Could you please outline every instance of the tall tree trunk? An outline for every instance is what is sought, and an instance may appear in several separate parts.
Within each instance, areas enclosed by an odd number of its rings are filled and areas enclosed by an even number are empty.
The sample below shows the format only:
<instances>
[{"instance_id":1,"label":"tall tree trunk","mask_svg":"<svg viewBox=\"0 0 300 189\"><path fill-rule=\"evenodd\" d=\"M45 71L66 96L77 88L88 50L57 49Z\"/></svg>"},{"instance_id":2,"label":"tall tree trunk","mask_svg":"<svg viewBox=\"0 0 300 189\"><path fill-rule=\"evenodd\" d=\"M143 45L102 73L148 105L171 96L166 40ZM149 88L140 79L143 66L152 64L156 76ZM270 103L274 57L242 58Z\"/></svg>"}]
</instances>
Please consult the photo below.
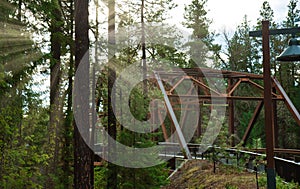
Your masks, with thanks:
<instances>
[{"instance_id":1,"label":"tall tree trunk","mask_svg":"<svg viewBox=\"0 0 300 189\"><path fill-rule=\"evenodd\" d=\"M93 168L94 154L93 152L84 141L81 135L75 121L74 123L74 188L83 189L89 189L94 188L94 172ZM88 0L75 0L75 47L76 45L75 54L75 70L77 70L79 66L83 66L82 68L88 71L90 67L88 57L83 61L81 61L89 48L89 43L88 32L89 28L88 19ZM89 81L90 77L88 76L80 78L82 85L78 86L81 88L78 90L85 90L89 91ZM89 94L80 96L82 102L80 105L89 108ZM83 115L89 118L88 111L87 115Z\"/></svg>"},{"instance_id":2,"label":"tall tree trunk","mask_svg":"<svg viewBox=\"0 0 300 189\"><path fill-rule=\"evenodd\" d=\"M116 123L116 119L114 114L113 109L115 98L115 92L113 89L113 85L116 78L116 72L112 69L108 68L108 118L108 133L115 141L116 139L117 134ZM117 174L118 174L117 170L117 166L110 162L108 162L108 174L107 189L117 189ZM116 147L115 143L113 143L109 142L108 147L108 152L109 160L116 158Z\"/></svg>"},{"instance_id":3,"label":"tall tree trunk","mask_svg":"<svg viewBox=\"0 0 300 189\"><path fill-rule=\"evenodd\" d=\"M108 39L109 47L108 51L110 60L109 59L108 78L108 133L115 141L117 133L116 129L116 119L113 110L114 103L115 91L112 90L116 75L114 68L114 60L115 56L114 45L116 44L115 37L115 0L109 0L108 3L109 12L108 23ZM108 172L107 189L117 189L117 166L109 162L108 163ZM115 144L109 143L108 146L109 150L108 155L109 155L109 159L113 158L117 158L114 156L117 155L113 152L115 152L116 148Z\"/></svg>"},{"instance_id":4,"label":"tall tree trunk","mask_svg":"<svg viewBox=\"0 0 300 189\"><path fill-rule=\"evenodd\" d=\"M21 23L22 15L22 1L24 0L19 0L18 3L18 13L17 17L18 21L20 21Z\"/></svg>"},{"instance_id":5,"label":"tall tree trunk","mask_svg":"<svg viewBox=\"0 0 300 189\"><path fill-rule=\"evenodd\" d=\"M23 90L19 89L17 89L17 85L19 84L21 77L22 76L16 76L18 77L17 81L18 81L16 84L16 91L18 98L16 99L18 99L20 104L19 105L20 109L21 108L23 107L23 103L22 96ZM23 115L20 115L19 121L20 119L20 121L18 125L19 133L18 140L18 144L21 145L23 144L22 129L22 125ZM18 3L18 11L17 18L20 23L21 23L22 19L22 6L23 0L19 0Z\"/></svg>"},{"instance_id":6,"label":"tall tree trunk","mask_svg":"<svg viewBox=\"0 0 300 189\"><path fill-rule=\"evenodd\" d=\"M51 3L53 3L53 8L51 13L53 16L51 22L50 28L51 36L50 40L51 44L51 50L50 73L50 121L48 129L49 143L48 148L48 152L52 158L48 168L47 172L54 175L57 170L58 161L59 157L59 139L60 135L59 120L61 112L60 105L60 91L61 69L61 51L62 21L62 16L60 7L58 2L59 1L55 0ZM54 182L50 176L46 184L46 188L53 188Z\"/></svg>"},{"instance_id":7,"label":"tall tree trunk","mask_svg":"<svg viewBox=\"0 0 300 189\"><path fill-rule=\"evenodd\" d=\"M141 20L142 36L141 42L142 48L142 59L143 75L143 92L145 97L146 97L148 92L147 83L147 79L146 81L147 75L147 69L146 56L146 52L145 35L145 29L144 14L145 4L145 0L142 0L141 9Z\"/></svg>"},{"instance_id":8,"label":"tall tree trunk","mask_svg":"<svg viewBox=\"0 0 300 189\"><path fill-rule=\"evenodd\" d=\"M68 74L68 88L66 92L67 94L67 105L66 116L64 122L64 126L63 139L64 137L63 150L62 161L63 165L62 169L63 173L63 177L61 179L61 183L63 183L64 189L67 189L72 187L72 171L71 169L73 156L72 155L72 137L73 139L72 131L73 121L72 100L73 81L74 71L74 46L73 41L69 43L70 47L69 67ZM73 0L71 0L68 9L70 13L69 21L68 34L69 38L71 39L73 38L74 30L74 5Z\"/></svg>"}]
</instances>

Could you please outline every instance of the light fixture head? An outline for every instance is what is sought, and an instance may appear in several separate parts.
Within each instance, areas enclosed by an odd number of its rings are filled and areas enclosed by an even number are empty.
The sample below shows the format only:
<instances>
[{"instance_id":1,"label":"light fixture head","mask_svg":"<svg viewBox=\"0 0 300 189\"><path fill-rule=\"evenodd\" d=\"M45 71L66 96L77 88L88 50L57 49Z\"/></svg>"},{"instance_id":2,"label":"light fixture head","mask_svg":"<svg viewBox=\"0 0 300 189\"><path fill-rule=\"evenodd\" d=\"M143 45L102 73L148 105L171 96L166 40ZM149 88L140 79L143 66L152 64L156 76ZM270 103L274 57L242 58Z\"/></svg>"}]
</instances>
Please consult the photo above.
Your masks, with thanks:
<instances>
[{"instance_id":1,"label":"light fixture head","mask_svg":"<svg viewBox=\"0 0 300 189\"><path fill-rule=\"evenodd\" d=\"M293 38L289 40L289 45L277 58L276 56L276 60L286 62L296 61L300 61L300 42L295 38Z\"/></svg>"}]
</instances>

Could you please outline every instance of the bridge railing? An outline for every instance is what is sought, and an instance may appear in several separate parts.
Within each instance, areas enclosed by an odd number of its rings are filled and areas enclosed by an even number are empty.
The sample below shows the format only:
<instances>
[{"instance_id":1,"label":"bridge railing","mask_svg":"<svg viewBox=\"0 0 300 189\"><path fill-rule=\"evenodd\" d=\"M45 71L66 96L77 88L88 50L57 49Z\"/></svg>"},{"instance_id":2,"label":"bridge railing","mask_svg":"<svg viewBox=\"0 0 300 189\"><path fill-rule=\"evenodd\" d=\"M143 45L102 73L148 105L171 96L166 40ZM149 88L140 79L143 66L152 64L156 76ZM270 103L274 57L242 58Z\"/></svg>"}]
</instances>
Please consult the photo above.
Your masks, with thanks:
<instances>
[{"instance_id":1,"label":"bridge railing","mask_svg":"<svg viewBox=\"0 0 300 189\"><path fill-rule=\"evenodd\" d=\"M192 155L193 159L207 159L211 160L225 164L232 165L239 167L245 168L252 171L265 172L266 164L266 155L262 153L255 152L241 149L233 148L224 148L213 146L205 146L209 148L205 152L201 153L199 150L200 144L194 144L188 143L188 147ZM289 182L292 181L298 182L300 185L300 161L296 162L295 160L291 160L278 157L274 157L275 161L275 167L277 175ZM171 143L163 142L159 145L165 146L164 147L165 152L160 154L161 157L165 156L177 158L185 158L181 152L177 153L180 146L176 143ZM175 149L175 152L171 151Z\"/></svg>"}]
</instances>

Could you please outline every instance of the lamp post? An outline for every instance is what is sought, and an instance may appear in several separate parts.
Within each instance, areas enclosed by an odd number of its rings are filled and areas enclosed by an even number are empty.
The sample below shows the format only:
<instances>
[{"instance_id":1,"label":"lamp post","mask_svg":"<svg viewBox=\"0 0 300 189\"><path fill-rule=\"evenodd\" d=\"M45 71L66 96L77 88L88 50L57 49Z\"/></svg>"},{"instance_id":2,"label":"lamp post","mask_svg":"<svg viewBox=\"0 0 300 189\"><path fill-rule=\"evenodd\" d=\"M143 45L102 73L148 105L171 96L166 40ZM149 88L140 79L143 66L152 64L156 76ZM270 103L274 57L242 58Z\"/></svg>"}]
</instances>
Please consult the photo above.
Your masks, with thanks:
<instances>
[{"instance_id":1,"label":"lamp post","mask_svg":"<svg viewBox=\"0 0 300 189\"><path fill-rule=\"evenodd\" d=\"M269 37L270 35L287 34L291 34L294 36L298 33L300 33L300 28L293 28L287 29L289 28L270 30L269 27L269 21L265 20L267 21L262 21L262 31L250 31L249 35L253 37L258 37L262 36L263 65L264 90L265 127L266 137L266 145L267 167L266 171L267 173L267 189L276 189L275 169L274 150L274 121L272 113L272 85L271 81L270 60L270 48ZM289 43L289 47L285 51L279 55L276 59L280 61L300 61L300 49L299 42L295 39L291 39Z\"/></svg>"},{"instance_id":2,"label":"lamp post","mask_svg":"<svg viewBox=\"0 0 300 189\"><path fill-rule=\"evenodd\" d=\"M269 21L262 21L262 38L263 60L263 76L264 84L264 103L265 121L266 143L267 168L266 170L267 172L267 188L270 189L275 189L276 187L275 171L274 150L274 128L272 112L272 87L271 83L270 62L270 56L269 33Z\"/></svg>"}]
</instances>

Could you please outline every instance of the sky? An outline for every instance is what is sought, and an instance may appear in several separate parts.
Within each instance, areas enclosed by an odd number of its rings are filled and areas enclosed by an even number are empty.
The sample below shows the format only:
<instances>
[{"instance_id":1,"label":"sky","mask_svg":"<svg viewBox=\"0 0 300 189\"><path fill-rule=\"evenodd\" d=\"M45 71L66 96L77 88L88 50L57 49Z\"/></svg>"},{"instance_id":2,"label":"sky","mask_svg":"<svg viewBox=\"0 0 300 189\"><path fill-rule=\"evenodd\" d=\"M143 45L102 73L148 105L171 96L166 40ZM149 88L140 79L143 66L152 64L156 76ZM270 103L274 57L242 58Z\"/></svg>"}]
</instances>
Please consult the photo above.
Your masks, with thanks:
<instances>
[{"instance_id":1,"label":"sky","mask_svg":"<svg viewBox=\"0 0 300 189\"><path fill-rule=\"evenodd\" d=\"M233 32L235 29L243 20L244 15L246 15L251 24L255 25L259 16L259 11L261 8L264 0L208 0L206 9L208 12L208 18L213 20L210 28L218 33L223 33L224 29L229 32ZM270 5L274 12L274 16L275 20L279 22L285 19L288 9L289 0L269 0ZM192 0L174 0L178 5L178 7L170 13L173 17L172 22L177 23L183 21L183 12L185 4L189 4ZM298 2L298 9L300 9L300 2Z\"/></svg>"}]
</instances>

